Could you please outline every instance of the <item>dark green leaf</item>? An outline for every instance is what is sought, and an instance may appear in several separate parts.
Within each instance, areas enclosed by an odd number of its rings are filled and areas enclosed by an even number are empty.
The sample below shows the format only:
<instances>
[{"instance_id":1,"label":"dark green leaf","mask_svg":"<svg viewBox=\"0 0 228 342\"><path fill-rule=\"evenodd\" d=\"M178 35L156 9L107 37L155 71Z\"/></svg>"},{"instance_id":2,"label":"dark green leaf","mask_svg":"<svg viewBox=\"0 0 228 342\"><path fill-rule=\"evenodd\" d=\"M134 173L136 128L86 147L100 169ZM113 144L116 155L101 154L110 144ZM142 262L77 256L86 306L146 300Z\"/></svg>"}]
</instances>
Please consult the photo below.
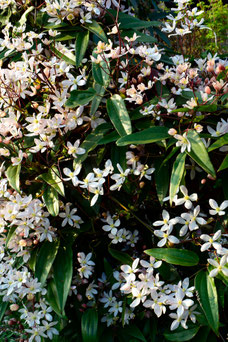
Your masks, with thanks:
<instances>
[{"instance_id":1,"label":"dark green leaf","mask_svg":"<svg viewBox=\"0 0 228 342\"><path fill-rule=\"evenodd\" d=\"M75 47L76 63L76 67L78 67L81 65L82 59L83 59L88 46L89 38L89 31L81 31L83 32L78 32L76 38Z\"/></svg>"},{"instance_id":2,"label":"dark green leaf","mask_svg":"<svg viewBox=\"0 0 228 342\"><path fill-rule=\"evenodd\" d=\"M121 138L117 140L116 144L119 146L123 146L133 144L146 144L155 142L163 140L169 138L170 136L168 133L168 128L166 127L161 127L155 126L150 128L149 128L139 132L131 134L127 136L121 137Z\"/></svg>"},{"instance_id":3,"label":"dark green leaf","mask_svg":"<svg viewBox=\"0 0 228 342\"><path fill-rule=\"evenodd\" d=\"M209 326L211 327L214 332L218 335L219 324L219 320L218 301L216 288L214 280L212 277L209 277L208 271L201 270L197 275L195 278L195 286L197 293L199 302L208 321Z\"/></svg>"},{"instance_id":4,"label":"dark green leaf","mask_svg":"<svg viewBox=\"0 0 228 342\"><path fill-rule=\"evenodd\" d=\"M38 176L37 179L41 179L54 188L60 195L65 196L63 183L60 177L58 169L55 166L51 166L53 167L49 169L48 173L45 173Z\"/></svg>"},{"instance_id":5,"label":"dark green leaf","mask_svg":"<svg viewBox=\"0 0 228 342\"><path fill-rule=\"evenodd\" d=\"M9 304L9 302L2 302L0 299L0 322L1 322L4 316Z\"/></svg>"},{"instance_id":6,"label":"dark green leaf","mask_svg":"<svg viewBox=\"0 0 228 342\"><path fill-rule=\"evenodd\" d=\"M171 332L165 332L164 335L167 340L177 342L188 341L192 339L197 333L200 327L201 326L193 326L193 324L190 328L188 325L188 329L184 329L183 327L178 327L175 331Z\"/></svg>"},{"instance_id":7,"label":"dark green leaf","mask_svg":"<svg viewBox=\"0 0 228 342\"><path fill-rule=\"evenodd\" d=\"M52 51L54 52L56 56L63 60L67 63L71 65L77 66L76 65L76 61L75 63L76 57L69 51L67 52L67 56L65 53L65 55L58 50L52 45L50 46Z\"/></svg>"},{"instance_id":8,"label":"dark green leaf","mask_svg":"<svg viewBox=\"0 0 228 342\"><path fill-rule=\"evenodd\" d=\"M201 167L208 173L213 177L216 178L216 174L213 166L211 162L204 144L199 136L196 131L192 130L188 130L187 137L191 144L191 151L187 152L192 159Z\"/></svg>"},{"instance_id":9,"label":"dark green leaf","mask_svg":"<svg viewBox=\"0 0 228 342\"><path fill-rule=\"evenodd\" d=\"M5 247L7 248L9 242L13 236L15 231L17 227L15 226L11 226L8 232L7 237L5 243Z\"/></svg>"},{"instance_id":10,"label":"dark green leaf","mask_svg":"<svg viewBox=\"0 0 228 342\"><path fill-rule=\"evenodd\" d=\"M136 338L141 341L146 342L147 342L144 336L140 330L135 324L133 324L126 326L125 328L121 330L121 334L124 336L128 335Z\"/></svg>"},{"instance_id":11,"label":"dark green leaf","mask_svg":"<svg viewBox=\"0 0 228 342\"><path fill-rule=\"evenodd\" d=\"M35 275L42 284L42 286L45 282L47 278L58 251L59 245L59 241L57 240L52 242L46 241L43 243L37 256L37 259L35 267Z\"/></svg>"},{"instance_id":12,"label":"dark green leaf","mask_svg":"<svg viewBox=\"0 0 228 342\"><path fill-rule=\"evenodd\" d=\"M13 166L14 165L9 166L7 170L6 171L6 175L9 182L10 186L18 192L20 193L20 176L21 164Z\"/></svg>"},{"instance_id":13,"label":"dark green leaf","mask_svg":"<svg viewBox=\"0 0 228 342\"><path fill-rule=\"evenodd\" d=\"M94 79L99 85L106 87L108 86L110 77L109 64L110 63L106 60L103 60L99 63L92 62L92 71ZM93 57L96 58L99 56L94 52L93 53Z\"/></svg>"},{"instance_id":14,"label":"dark green leaf","mask_svg":"<svg viewBox=\"0 0 228 342\"><path fill-rule=\"evenodd\" d=\"M223 136L218 138L208 149L208 152L210 152L214 150L227 144L228 144L228 133L224 135Z\"/></svg>"},{"instance_id":15,"label":"dark green leaf","mask_svg":"<svg viewBox=\"0 0 228 342\"><path fill-rule=\"evenodd\" d=\"M96 310L94 309L87 309L83 314L82 316L81 325L82 336L83 342L97 342L98 340L97 334L98 324L98 315Z\"/></svg>"},{"instance_id":16,"label":"dark green leaf","mask_svg":"<svg viewBox=\"0 0 228 342\"><path fill-rule=\"evenodd\" d=\"M170 201L170 205L172 205L172 202L175 195L178 189L185 170L185 165L186 153L180 153L177 157L173 165L170 182L170 188L169 193Z\"/></svg>"},{"instance_id":17,"label":"dark green leaf","mask_svg":"<svg viewBox=\"0 0 228 342\"><path fill-rule=\"evenodd\" d=\"M228 168L228 156L227 154L223 161L218 170L219 171L221 171L227 168Z\"/></svg>"},{"instance_id":18,"label":"dark green leaf","mask_svg":"<svg viewBox=\"0 0 228 342\"><path fill-rule=\"evenodd\" d=\"M58 194L56 190L51 186L47 186L49 187L45 187L43 194L43 199L45 204L47 208L49 213L53 216L57 216L59 212L59 203Z\"/></svg>"},{"instance_id":19,"label":"dark green leaf","mask_svg":"<svg viewBox=\"0 0 228 342\"><path fill-rule=\"evenodd\" d=\"M155 162L155 173L154 171L155 179L155 187L156 185L157 194L160 204L163 205L163 200L165 197L167 193L169 186L169 170L168 165L164 164L163 166L162 164L162 160L158 160L160 161Z\"/></svg>"},{"instance_id":20,"label":"dark green leaf","mask_svg":"<svg viewBox=\"0 0 228 342\"><path fill-rule=\"evenodd\" d=\"M54 273L54 278L58 295L61 311L63 314L66 302L69 292L71 284L73 271L73 257L72 250L71 246L67 245L69 246L60 246L56 257L53 265Z\"/></svg>"},{"instance_id":21,"label":"dark green leaf","mask_svg":"<svg viewBox=\"0 0 228 342\"><path fill-rule=\"evenodd\" d=\"M197 265L199 261L199 257L198 256L195 252L187 250L180 249L174 248L152 248L154 249L146 250L145 253L158 259L164 260L168 263L176 265L187 266L192 266Z\"/></svg>"},{"instance_id":22,"label":"dark green leaf","mask_svg":"<svg viewBox=\"0 0 228 342\"><path fill-rule=\"evenodd\" d=\"M102 99L105 92L105 88L102 86L96 83L94 84L94 88L96 92L96 95L98 95L94 97L91 103L90 114L90 116L93 116L96 112L99 105Z\"/></svg>"},{"instance_id":23,"label":"dark green leaf","mask_svg":"<svg viewBox=\"0 0 228 342\"><path fill-rule=\"evenodd\" d=\"M108 40L106 35L101 26L94 20L93 19L92 23L87 23L85 24L85 28L86 28L97 36L103 41L106 43L108 43Z\"/></svg>"},{"instance_id":24,"label":"dark green leaf","mask_svg":"<svg viewBox=\"0 0 228 342\"><path fill-rule=\"evenodd\" d=\"M56 285L54 279L50 279L52 280L48 283L47 292L47 300L48 302L56 313L57 313L57 315L61 317L62 315L59 300Z\"/></svg>"},{"instance_id":25,"label":"dark green leaf","mask_svg":"<svg viewBox=\"0 0 228 342\"><path fill-rule=\"evenodd\" d=\"M116 94L107 100L107 111L111 121L116 130L120 136L124 136L132 133L131 121L127 110L124 101L121 97L121 96Z\"/></svg>"},{"instance_id":26,"label":"dark green leaf","mask_svg":"<svg viewBox=\"0 0 228 342\"><path fill-rule=\"evenodd\" d=\"M90 88L86 90L73 90L70 94L70 96L68 100L66 101L65 106L70 108L74 108L78 106L87 104L94 98L96 94L96 90L92 88Z\"/></svg>"},{"instance_id":27,"label":"dark green leaf","mask_svg":"<svg viewBox=\"0 0 228 342\"><path fill-rule=\"evenodd\" d=\"M127 264L132 265L133 261L132 259L127 253L123 252L110 248L109 247L109 252L112 256L114 258L124 264Z\"/></svg>"}]
</instances>

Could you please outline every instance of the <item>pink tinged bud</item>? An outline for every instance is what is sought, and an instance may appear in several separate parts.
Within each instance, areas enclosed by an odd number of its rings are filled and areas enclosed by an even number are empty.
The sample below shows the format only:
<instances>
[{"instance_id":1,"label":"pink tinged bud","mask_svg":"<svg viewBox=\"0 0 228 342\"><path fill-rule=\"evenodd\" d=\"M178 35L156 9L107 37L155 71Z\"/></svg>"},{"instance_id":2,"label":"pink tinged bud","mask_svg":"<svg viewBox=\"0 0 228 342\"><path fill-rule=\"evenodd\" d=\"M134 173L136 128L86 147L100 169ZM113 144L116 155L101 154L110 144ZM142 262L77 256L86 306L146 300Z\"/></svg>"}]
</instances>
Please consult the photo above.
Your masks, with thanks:
<instances>
[{"instance_id":1,"label":"pink tinged bud","mask_svg":"<svg viewBox=\"0 0 228 342\"><path fill-rule=\"evenodd\" d=\"M218 74L223 71L225 70L225 66L221 64L220 63L217 67L215 72L217 73L215 74Z\"/></svg>"},{"instance_id":2,"label":"pink tinged bud","mask_svg":"<svg viewBox=\"0 0 228 342\"><path fill-rule=\"evenodd\" d=\"M10 306L10 310L13 311L17 311L19 309L19 305L15 304L11 304Z\"/></svg>"},{"instance_id":3,"label":"pink tinged bud","mask_svg":"<svg viewBox=\"0 0 228 342\"><path fill-rule=\"evenodd\" d=\"M82 304L83 309L84 308L87 308L87 304Z\"/></svg>"},{"instance_id":4,"label":"pink tinged bud","mask_svg":"<svg viewBox=\"0 0 228 342\"><path fill-rule=\"evenodd\" d=\"M168 134L174 136L176 133L177 135L177 133L176 129L172 128L168 130Z\"/></svg>"},{"instance_id":5,"label":"pink tinged bud","mask_svg":"<svg viewBox=\"0 0 228 342\"><path fill-rule=\"evenodd\" d=\"M205 184L207 180L206 179L202 179L201 182L201 184Z\"/></svg>"},{"instance_id":6,"label":"pink tinged bud","mask_svg":"<svg viewBox=\"0 0 228 342\"><path fill-rule=\"evenodd\" d=\"M205 89L205 93L209 95L211 92L211 90L209 86L206 86Z\"/></svg>"},{"instance_id":7,"label":"pink tinged bud","mask_svg":"<svg viewBox=\"0 0 228 342\"><path fill-rule=\"evenodd\" d=\"M178 117L180 117L184 116L185 113L183 112L178 112Z\"/></svg>"}]
</instances>

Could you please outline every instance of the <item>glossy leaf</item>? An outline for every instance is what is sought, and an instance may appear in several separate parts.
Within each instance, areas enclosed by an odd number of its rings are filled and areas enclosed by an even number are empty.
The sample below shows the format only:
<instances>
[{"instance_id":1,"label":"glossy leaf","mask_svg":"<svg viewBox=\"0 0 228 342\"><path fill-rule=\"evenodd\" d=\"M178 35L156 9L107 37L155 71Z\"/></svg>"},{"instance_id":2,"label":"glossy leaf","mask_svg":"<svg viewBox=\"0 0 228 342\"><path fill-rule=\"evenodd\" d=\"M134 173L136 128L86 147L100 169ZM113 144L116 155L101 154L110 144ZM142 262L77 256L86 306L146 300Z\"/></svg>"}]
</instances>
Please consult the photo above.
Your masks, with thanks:
<instances>
[{"instance_id":1,"label":"glossy leaf","mask_svg":"<svg viewBox=\"0 0 228 342\"><path fill-rule=\"evenodd\" d=\"M96 90L92 88L90 88L86 90L73 90L70 94L70 95L69 99L68 99L65 104L67 106L65 107L74 108L78 106L87 104L94 98L96 94Z\"/></svg>"},{"instance_id":2,"label":"glossy leaf","mask_svg":"<svg viewBox=\"0 0 228 342\"><path fill-rule=\"evenodd\" d=\"M102 99L105 92L105 88L102 86L96 83L95 83L93 87L96 92L96 96L92 99L90 111L90 116L93 116L96 112L99 105Z\"/></svg>"},{"instance_id":3,"label":"glossy leaf","mask_svg":"<svg viewBox=\"0 0 228 342\"><path fill-rule=\"evenodd\" d=\"M154 171L155 179L155 184L158 198L161 205L163 205L163 199L166 197L169 186L169 170L168 165L164 164L163 166L161 160L155 162L155 173Z\"/></svg>"},{"instance_id":4,"label":"glossy leaf","mask_svg":"<svg viewBox=\"0 0 228 342\"><path fill-rule=\"evenodd\" d=\"M192 339L197 333L199 330L200 326L193 326L195 325L189 326L189 323L188 325L188 329L184 329L183 327L178 327L176 330L167 332L164 333L165 338L169 341L180 342L184 341L188 341Z\"/></svg>"},{"instance_id":5,"label":"glossy leaf","mask_svg":"<svg viewBox=\"0 0 228 342\"><path fill-rule=\"evenodd\" d=\"M138 132L119 138L116 143L119 146L123 146L131 144L146 144L155 142L163 140L169 138L170 136L168 133L168 128L164 127L160 127L156 126L149 128L142 131Z\"/></svg>"},{"instance_id":6,"label":"glossy leaf","mask_svg":"<svg viewBox=\"0 0 228 342\"><path fill-rule=\"evenodd\" d=\"M59 240L52 241L54 242L45 241L42 245L38 254L36 258L35 273L35 275L42 284L44 284L47 278L54 261L59 247Z\"/></svg>"},{"instance_id":7,"label":"glossy leaf","mask_svg":"<svg viewBox=\"0 0 228 342\"><path fill-rule=\"evenodd\" d=\"M82 59L83 59L88 46L89 40L89 31L81 31L83 32L78 32L76 37L75 46L76 63L76 67L78 67L81 65Z\"/></svg>"},{"instance_id":8,"label":"glossy leaf","mask_svg":"<svg viewBox=\"0 0 228 342\"><path fill-rule=\"evenodd\" d=\"M119 261L123 264L127 264L132 265L133 260L132 259L127 253L120 251L110 248L109 247L109 252L112 256L114 258Z\"/></svg>"},{"instance_id":9,"label":"glossy leaf","mask_svg":"<svg viewBox=\"0 0 228 342\"><path fill-rule=\"evenodd\" d=\"M208 153L204 144L199 136L196 131L192 130L188 130L187 137L191 144L191 151L186 153L201 167L208 173L213 177L216 178L216 174L213 166L210 160Z\"/></svg>"},{"instance_id":10,"label":"glossy leaf","mask_svg":"<svg viewBox=\"0 0 228 342\"><path fill-rule=\"evenodd\" d=\"M109 62L106 60L102 60L100 63L92 62L92 73L95 81L99 84L105 87L107 87L109 83L110 75L109 66ZM94 52L93 53L93 57L96 58L99 56Z\"/></svg>"},{"instance_id":11,"label":"glossy leaf","mask_svg":"<svg viewBox=\"0 0 228 342\"><path fill-rule=\"evenodd\" d=\"M54 274L54 278L61 310L62 314L64 312L64 308L66 303L70 288L72 279L73 269L73 257L72 250L71 246L67 245L69 246L60 246L58 250L58 252L53 265Z\"/></svg>"},{"instance_id":12,"label":"glossy leaf","mask_svg":"<svg viewBox=\"0 0 228 342\"><path fill-rule=\"evenodd\" d=\"M199 257L198 256L195 252L187 250L180 249L174 248L154 248L152 249L146 250L145 253L158 259L164 260L168 263L176 265L187 266L192 266L197 265L199 261Z\"/></svg>"},{"instance_id":13,"label":"glossy leaf","mask_svg":"<svg viewBox=\"0 0 228 342\"><path fill-rule=\"evenodd\" d=\"M131 121L127 110L124 101L121 97L121 96L116 94L107 100L107 111L110 119L113 125L120 136L123 136L128 135L132 133Z\"/></svg>"},{"instance_id":14,"label":"glossy leaf","mask_svg":"<svg viewBox=\"0 0 228 342\"><path fill-rule=\"evenodd\" d=\"M218 298L214 278L210 277L208 271L201 270L197 275L195 278L195 286L197 293L199 302L207 319L209 325L218 336L219 322Z\"/></svg>"},{"instance_id":15,"label":"glossy leaf","mask_svg":"<svg viewBox=\"0 0 228 342\"><path fill-rule=\"evenodd\" d=\"M106 43L108 43L108 40L106 35L104 31L101 26L96 22L98 21L92 20L92 23L86 23L85 26L86 28L97 36L103 41Z\"/></svg>"},{"instance_id":16,"label":"glossy leaf","mask_svg":"<svg viewBox=\"0 0 228 342\"><path fill-rule=\"evenodd\" d=\"M4 316L9 304L9 302L2 302L0 299L0 322L1 322Z\"/></svg>"},{"instance_id":17,"label":"glossy leaf","mask_svg":"<svg viewBox=\"0 0 228 342\"><path fill-rule=\"evenodd\" d=\"M135 324L130 324L132 325L128 325L121 330L121 334L124 336L128 336L127 335L138 339L139 340L145 342L147 342L144 336L140 330Z\"/></svg>"},{"instance_id":18,"label":"glossy leaf","mask_svg":"<svg viewBox=\"0 0 228 342\"><path fill-rule=\"evenodd\" d=\"M52 44L50 47L52 51L53 51L56 56L63 60L67 63L71 65L77 66L76 65L76 58L69 50L66 55L66 52L65 55L54 47Z\"/></svg>"},{"instance_id":19,"label":"glossy leaf","mask_svg":"<svg viewBox=\"0 0 228 342\"><path fill-rule=\"evenodd\" d=\"M227 144L228 144L228 133L220 137L210 146L209 145L208 152L210 152Z\"/></svg>"},{"instance_id":20,"label":"glossy leaf","mask_svg":"<svg viewBox=\"0 0 228 342\"><path fill-rule=\"evenodd\" d=\"M50 305L51 305L52 309L56 312L58 316L62 317L62 315L59 300L56 285L54 279L50 279L52 280L48 283L47 290L47 300Z\"/></svg>"},{"instance_id":21,"label":"glossy leaf","mask_svg":"<svg viewBox=\"0 0 228 342\"><path fill-rule=\"evenodd\" d=\"M38 176L37 179L41 179L54 188L60 195L65 196L63 183L60 177L58 169L54 166L53 167L49 169L48 173L45 173Z\"/></svg>"},{"instance_id":22,"label":"glossy leaf","mask_svg":"<svg viewBox=\"0 0 228 342\"><path fill-rule=\"evenodd\" d=\"M177 157L173 165L170 182L169 196L170 198L170 205L172 205L173 199L175 195L178 190L180 183L184 173L185 167L185 165L186 153L180 153Z\"/></svg>"},{"instance_id":23,"label":"glossy leaf","mask_svg":"<svg viewBox=\"0 0 228 342\"><path fill-rule=\"evenodd\" d=\"M98 326L98 315L96 310L94 309L88 309L83 313L81 321L81 326L82 338L83 342L97 342L98 340L97 334Z\"/></svg>"},{"instance_id":24,"label":"glossy leaf","mask_svg":"<svg viewBox=\"0 0 228 342\"><path fill-rule=\"evenodd\" d=\"M219 171L221 171L228 168L228 156L227 154L223 161L218 170Z\"/></svg>"},{"instance_id":25,"label":"glossy leaf","mask_svg":"<svg viewBox=\"0 0 228 342\"><path fill-rule=\"evenodd\" d=\"M6 175L9 182L10 186L18 192L20 193L20 176L21 164L13 166L14 165L9 166L7 170L6 171Z\"/></svg>"},{"instance_id":26,"label":"glossy leaf","mask_svg":"<svg viewBox=\"0 0 228 342\"><path fill-rule=\"evenodd\" d=\"M45 187L45 189L43 193L43 199L45 204L47 208L49 213L53 216L57 216L59 212L59 203L58 194L56 190L53 187L49 186L47 187Z\"/></svg>"}]
</instances>

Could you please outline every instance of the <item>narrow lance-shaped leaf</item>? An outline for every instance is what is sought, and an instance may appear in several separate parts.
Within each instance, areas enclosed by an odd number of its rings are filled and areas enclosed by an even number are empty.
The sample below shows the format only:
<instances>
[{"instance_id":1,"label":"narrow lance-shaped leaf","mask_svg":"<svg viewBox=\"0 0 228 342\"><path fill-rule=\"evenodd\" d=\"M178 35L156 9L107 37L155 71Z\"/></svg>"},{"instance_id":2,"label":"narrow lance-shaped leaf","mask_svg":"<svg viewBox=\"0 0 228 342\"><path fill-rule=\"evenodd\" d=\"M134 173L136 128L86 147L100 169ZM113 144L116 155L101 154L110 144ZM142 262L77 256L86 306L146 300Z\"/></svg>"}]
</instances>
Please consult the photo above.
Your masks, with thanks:
<instances>
[{"instance_id":1,"label":"narrow lance-shaped leaf","mask_svg":"<svg viewBox=\"0 0 228 342\"><path fill-rule=\"evenodd\" d=\"M219 323L218 297L216 288L214 278L210 277L208 271L201 270L197 275L195 278L195 287L198 295L198 299L201 306L208 321L209 326L211 327L214 332L218 335Z\"/></svg>"},{"instance_id":2,"label":"narrow lance-shaped leaf","mask_svg":"<svg viewBox=\"0 0 228 342\"><path fill-rule=\"evenodd\" d=\"M85 28L86 28L90 31L96 35L103 41L106 43L108 43L108 40L106 35L104 31L101 26L96 22L98 21L92 20L92 23L87 23L85 24Z\"/></svg>"},{"instance_id":3,"label":"narrow lance-shaped leaf","mask_svg":"<svg viewBox=\"0 0 228 342\"><path fill-rule=\"evenodd\" d=\"M110 248L109 247L109 252L112 256L114 258L124 264L128 264L131 265L133 261L132 259L127 253L120 251Z\"/></svg>"},{"instance_id":4,"label":"narrow lance-shaped leaf","mask_svg":"<svg viewBox=\"0 0 228 342\"><path fill-rule=\"evenodd\" d=\"M86 90L73 90L70 94L70 96L68 100L66 101L65 106L70 108L74 108L78 106L87 104L88 103L94 98L96 94L96 90L92 88L90 88Z\"/></svg>"},{"instance_id":5,"label":"narrow lance-shaped leaf","mask_svg":"<svg viewBox=\"0 0 228 342\"><path fill-rule=\"evenodd\" d=\"M185 164L186 154L184 153L180 153L177 157L173 165L170 182L170 191L169 189L170 204L172 204L173 199L178 189L182 178L184 173L185 168Z\"/></svg>"},{"instance_id":6,"label":"narrow lance-shaped leaf","mask_svg":"<svg viewBox=\"0 0 228 342\"><path fill-rule=\"evenodd\" d=\"M83 342L97 342L98 340L97 334L98 324L98 315L96 310L94 309L88 309L83 313L81 323L81 329Z\"/></svg>"},{"instance_id":7,"label":"narrow lance-shaped leaf","mask_svg":"<svg viewBox=\"0 0 228 342\"><path fill-rule=\"evenodd\" d=\"M41 248L37 256L37 259L35 267L35 275L42 284L44 284L47 278L58 251L59 245L59 241L57 240L52 242L46 241L43 243Z\"/></svg>"},{"instance_id":8,"label":"narrow lance-shaped leaf","mask_svg":"<svg viewBox=\"0 0 228 342\"><path fill-rule=\"evenodd\" d=\"M191 151L187 152L192 159L201 167L208 173L213 177L216 178L216 174L213 166L210 160L208 153L204 144L197 132L193 130L189 130L187 134L187 137L191 144Z\"/></svg>"},{"instance_id":9,"label":"narrow lance-shaped leaf","mask_svg":"<svg viewBox=\"0 0 228 342\"><path fill-rule=\"evenodd\" d=\"M53 187L49 186L47 187L45 187L43 194L43 199L45 204L47 208L49 213L53 216L57 216L59 212L59 203L58 194L56 190Z\"/></svg>"},{"instance_id":10,"label":"narrow lance-shaped leaf","mask_svg":"<svg viewBox=\"0 0 228 342\"><path fill-rule=\"evenodd\" d=\"M116 130L120 136L123 136L128 135L132 133L131 121L127 110L124 101L121 97L121 96L116 94L107 100L107 111L111 121Z\"/></svg>"},{"instance_id":11,"label":"narrow lance-shaped leaf","mask_svg":"<svg viewBox=\"0 0 228 342\"><path fill-rule=\"evenodd\" d=\"M56 257L53 265L54 273L54 280L55 282L58 295L58 298L62 314L64 311L64 309L69 292L72 279L73 269L73 258L72 249L70 245L66 245L68 246L60 246Z\"/></svg>"},{"instance_id":12,"label":"narrow lance-shaped leaf","mask_svg":"<svg viewBox=\"0 0 228 342\"><path fill-rule=\"evenodd\" d=\"M83 59L88 46L89 38L89 31L84 31L82 32L78 32L76 38L75 47L76 63L76 67L79 67Z\"/></svg>"},{"instance_id":13,"label":"narrow lance-shaped leaf","mask_svg":"<svg viewBox=\"0 0 228 342\"><path fill-rule=\"evenodd\" d=\"M109 64L108 60L104 60L102 59L99 63L93 62L92 63L92 71L94 79L97 83L105 87L107 87L109 83L110 75ZM97 55L94 51L93 53L93 57L97 59L98 57L98 53Z\"/></svg>"},{"instance_id":14,"label":"narrow lance-shaped leaf","mask_svg":"<svg viewBox=\"0 0 228 342\"><path fill-rule=\"evenodd\" d=\"M195 252L187 250L180 249L174 248L154 248L152 249L146 250L145 253L158 259L164 260L168 263L176 265L187 266L192 266L197 265L199 261L199 257L198 256Z\"/></svg>"},{"instance_id":15,"label":"narrow lance-shaped leaf","mask_svg":"<svg viewBox=\"0 0 228 342\"><path fill-rule=\"evenodd\" d=\"M65 196L63 183L60 177L58 169L54 166L53 165L51 169L49 169L48 173L45 173L38 176L37 179L41 179L54 188L60 195Z\"/></svg>"},{"instance_id":16,"label":"narrow lance-shaped leaf","mask_svg":"<svg viewBox=\"0 0 228 342\"><path fill-rule=\"evenodd\" d=\"M146 144L155 142L170 138L170 136L168 133L168 128L166 127L159 127L155 126L144 130L139 132L134 133L120 138L116 141L117 146L123 146L131 144Z\"/></svg>"},{"instance_id":17,"label":"narrow lance-shaped leaf","mask_svg":"<svg viewBox=\"0 0 228 342\"><path fill-rule=\"evenodd\" d=\"M6 171L6 175L9 182L10 186L18 192L20 193L20 182L19 175L20 177L21 164L20 164L13 166L14 165L9 166L7 170Z\"/></svg>"},{"instance_id":18,"label":"narrow lance-shaped leaf","mask_svg":"<svg viewBox=\"0 0 228 342\"><path fill-rule=\"evenodd\" d=\"M189 324L188 325L188 329L185 329L181 326L177 329L173 331L165 332L164 334L165 338L169 341L178 342L190 341L196 335L200 328L200 326Z\"/></svg>"},{"instance_id":19,"label":"narrow lance-shaped leaf","mask_svg":"<svg viewBox=\"0 0 228 342\"><path fill-rule=\"evenodd\" d=\"M219 171L221 171L227 168L228 168L228 156L227 154L223 161L218 170Z\"/></svg>"}]
</instances>

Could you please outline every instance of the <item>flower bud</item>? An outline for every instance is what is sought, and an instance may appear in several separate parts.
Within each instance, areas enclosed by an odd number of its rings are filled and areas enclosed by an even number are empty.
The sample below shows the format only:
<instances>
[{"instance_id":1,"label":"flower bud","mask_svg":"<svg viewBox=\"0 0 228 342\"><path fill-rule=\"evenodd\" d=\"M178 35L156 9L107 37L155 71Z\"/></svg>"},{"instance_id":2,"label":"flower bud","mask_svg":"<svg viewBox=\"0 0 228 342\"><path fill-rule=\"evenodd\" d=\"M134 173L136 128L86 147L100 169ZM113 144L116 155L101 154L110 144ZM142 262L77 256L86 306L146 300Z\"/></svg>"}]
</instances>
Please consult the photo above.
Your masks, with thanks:
<instances>
[{"instance_id":1,"label":"flower bud","mask_svg":"<svg viewBox=\"0 0 228 342\"><path fill-rule=\"evenodd\" d=\"M34 295L31 293L30 292L27 296L27 299L30 301L34 299Z\"/></svg>"},{"instance_id":2,"label":"flower bud","mask_svg":"<svg viewBox=\"0 0 228 342\"><path fill-rule=\"evenodd\" d=\"M209 86L206 86L205 89L205 93L209 95L211 92L211 90Z\"/></svg>"},{"instance_id":3,"label":"flower bud","mask_svg":"<svg viewBox=\"0 0 228 342\"><path fill-rule=\"evenodd\" d=\"M171 127L168 131L168 134L174 136L176 133L177 135L177 133L176 129L172 128Z\"/></svg>"},{"instance_id":4,"label":"flower bud","mask_svg":"<svg viewBox=\"0 0 228 342\"><path fill-rule=\"evenodd\" d=\"M17 304L11 304L10 306L10 310L13 311L17 311L19 309L19 305Z\"/></svg>"}]
</instances>

